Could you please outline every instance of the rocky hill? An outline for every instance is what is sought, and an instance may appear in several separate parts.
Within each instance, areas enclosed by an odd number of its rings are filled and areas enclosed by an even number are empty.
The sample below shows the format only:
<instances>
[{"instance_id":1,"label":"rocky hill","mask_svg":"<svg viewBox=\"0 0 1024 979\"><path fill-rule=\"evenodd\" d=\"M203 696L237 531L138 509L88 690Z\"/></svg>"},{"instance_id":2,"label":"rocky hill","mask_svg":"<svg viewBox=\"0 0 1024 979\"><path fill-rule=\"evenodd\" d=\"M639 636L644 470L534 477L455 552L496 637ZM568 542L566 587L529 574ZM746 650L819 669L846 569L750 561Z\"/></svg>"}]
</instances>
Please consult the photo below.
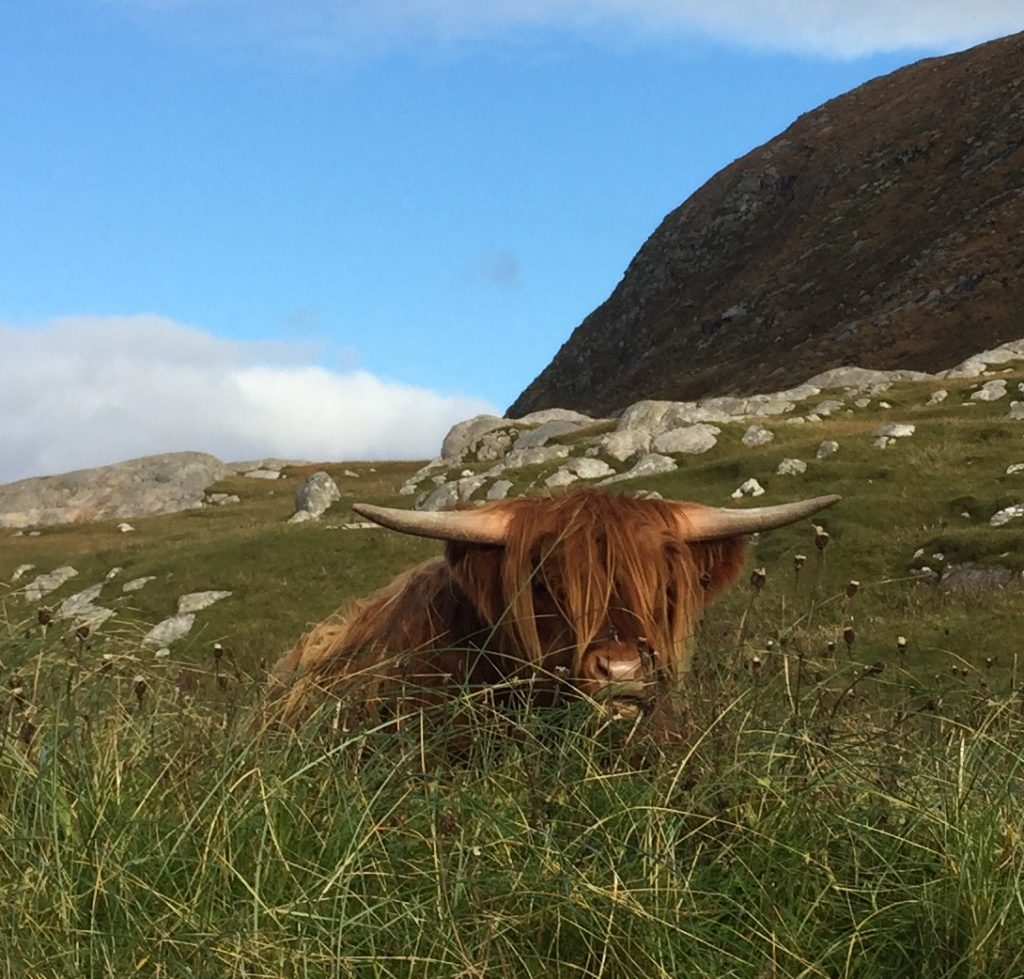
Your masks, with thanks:
<instances>
[{"instance_id":1,"label":"rocky hill","mask_svg":"<svg viewBox=\"0 0 1024 979\"><path fill-rule=\"evenodd\" d=\"M784 133L728 166L667 217L639 251L609 299L580 324L550 364L507 411L511 418L555 406L597 415L616 414L640 399L690 400L710 395L738 395L778 390L827 369L849 364L878 369L940 370L978 351L1024 335L1024 32L953 55L925 60L867 83L797 119Z\"/></svg>"}]
</instances>

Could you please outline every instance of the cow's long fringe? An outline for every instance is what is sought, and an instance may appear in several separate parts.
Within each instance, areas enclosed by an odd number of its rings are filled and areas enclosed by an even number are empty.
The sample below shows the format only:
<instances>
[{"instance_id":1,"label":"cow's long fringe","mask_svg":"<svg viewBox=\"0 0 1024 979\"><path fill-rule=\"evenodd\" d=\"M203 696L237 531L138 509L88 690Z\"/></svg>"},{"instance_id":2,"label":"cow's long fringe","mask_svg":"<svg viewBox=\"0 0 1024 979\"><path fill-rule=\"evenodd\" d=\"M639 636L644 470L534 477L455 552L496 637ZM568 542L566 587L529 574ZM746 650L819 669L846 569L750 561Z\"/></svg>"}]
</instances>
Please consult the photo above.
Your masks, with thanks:
<instances>
[{"instance_id":1,"label":"cow's long fringe","mask_svg":"<svg viewBox=\"0 0 1024 979\"><path fill-rule=\"evenodd\" d=\"M646 640L656 652L660 671L670 681L686 668L689 639L705 602L737 576L744 560L741 541L692 542L681 538L677 503L617 496L585 488L550 500L518 499L490 505L511 515L505 546L447 543L445 556L414 567L382 589L307 632L274 671L286 690L279 702L283 718L294 723L326 696L349 696L361 709L399 691L413 689L420 703L432 703L457 686L491 684L525 672L549 678L556 662L576 673L585 650L613 628L624 641Z\"/></svg>"}]
</instances>

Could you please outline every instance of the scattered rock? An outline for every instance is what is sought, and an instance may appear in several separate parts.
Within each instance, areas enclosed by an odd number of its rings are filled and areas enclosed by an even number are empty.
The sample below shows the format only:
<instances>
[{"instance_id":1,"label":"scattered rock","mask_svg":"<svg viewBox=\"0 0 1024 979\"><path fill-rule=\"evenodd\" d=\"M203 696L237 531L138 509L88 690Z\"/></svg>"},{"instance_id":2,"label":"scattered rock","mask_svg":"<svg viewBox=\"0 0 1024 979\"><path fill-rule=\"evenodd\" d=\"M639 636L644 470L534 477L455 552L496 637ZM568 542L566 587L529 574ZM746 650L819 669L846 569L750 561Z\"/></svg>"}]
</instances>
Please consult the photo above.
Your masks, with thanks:
<instances>
[{"instance_id":1,"label":"scattered rock","mask_svg":"<svg viewBox=\"0 0 1024 979\"><path fill-rule=\"evenodd\" d=\"M308 522L313 522L316 520L308 510L299 510L290 517L287 522L290 525L302 524Z\"/></svg>"},{"instance_id":2,"label":"scattered rock","mask_svg":"<svg viewBox=\"0 0 1024 979\"><path fill-rule=\"evenodd\" d=\"M1017 421L1024 420L1024 401L1012 401L1008 413L1006 417L1010 420Z\"/></svg>"},{"instance_id":3,"label":"scattered rock","mask_svg":"<svg viewBox=\"0 0 1024 979\"><path fill-rule=\"evenodd\" d=\"M110 581L121 574L124 568L117 566L109 570L105 577L105 581Z\"/></svg>"},{"instance_id":4,"label":"scattered rock","mask_svg":"<svg viewBox=\"0 0 1024 979\"><path fill-rule=\"evenodd\" d=\"M240 497L235 494L217 493L212 493L206 495L206 501L207 505L221 506L240 503Z\"/></svg>"},{"instance_id":5,"label":"scattered rock","mask_svg":"<svg viewBox=\"0 0 1024 979\"><path fill-rule=\"evenodd\" d=\"M278 480L281 476L281 471L270 469L255 469L245 472L243 475L249 478L271 480Z\"/></svg>"},{"instance_id":6,"label":"scattered rock","mask_svg":"<svg viewBox=\"0 0 1024 979\"><path fill-rule=\"evenodd\" d=\"M586 424L591 424L589 419L583 423L573 420L557 419L545 422L535 429L525 432L517 438L512 448L516 450L541 446L545 445L550 439L576 432Z\"/></svg>"},{"instance_id":7,"label":"scattered rock","mask_svg":"<svg viewBox=\"0 0 1024 979\"><path fill-rule=\"evenodd\" d=\"M736 489L731 495L733 499L748 498L758 497L764 494L765 490L755 478L749 478Z\"/></svg>"},{"instance_id":8,"label":"scattered rock","mask_svg":"<svg viewBox=\"0 0 1024 979\"><path fill-rule=\"evenodd\" d=\"M147 647L166 647L189 634L195 622L195 614L189 613L187 614L179 614L165 619L152 628L142 639L142 644Z\"/></svg>"},{"instance_id":9,"label":"scattered rock","mask_svg":"<svg viewBox=\"0 0 1024 979\"><path fill-rule=\"evenodd\" d=\"M357 479L360 478L360 474L350 469L343 470L343 475L348 478L353 478Z\"/></svg>"},{"instance_id":10,"label":"scattered rock","mask_svg":"<svg viewBox=\"0 0 1024 979\"><path fill-rule=\"evenodd\" d=\"M68 581L78 575L78 571L70 566L63 566L51 572L37 576L31 583L26 586L23 595L25 601L30 604L34 604L40 601L43 597L59 588Z\"/></svg>"},{"instance_id":11,"label":"scattered rock","mask_svg":"<svg viewBox=\"0 0 1024 979\"><path fill-rule=\"evenodd\" d=\"M768 444L774 440L774 433L759 424L752 424L747 429L741 439L742 444L748 447L754 447Z\"/></svg>"},{"instance_id":12,"label":"scattered rock","mask_svg":"<svg viewBox=\"0 0 1024 979\"><path fill-rule=\"evenodd\" d=\"M200 611L232 595L232 591L219 591L211 590L207 591L186 594L178 599L177 612L179 616Z\"/></svg>"},{"instance_id":13,"label":"scattered rock","mask_svg":"<svg viewBox=\"0 0 1024 979\"><path fill-rule=\"evenodd\" d=\"M676 462L668 456L651 453L644 456L628 471L600 480L602 486L637 478L673 471L678 468Z\"/></svg>"},{"instance_id":14,"label":"scattered rock","mask_svg":"<svg viewBox=\"0 0 1024 979\"><path fill-rule=\"evenodd\" d=\"M863 409L868 407L871 403L871 397L863 397L855 400L854 403L857 408Z\"/></svg>"},{"instance_id":15,"label":"scattered rock","mask_svg":"<svg viewBox=\"0 0 1024 979\"><path fill-rule=\"evenodd\" d=\"M1024 503L1019 503L997 511L989 520L990 526L1001 526L1007 523L1011 520L1024 516Z\"/></svg>"},{"instance_id":16,"label":"scattered rock","mask_svg":"<svg viewBox=\"0 0 1024 979\"><path fill-rule=\"evenodd\" d=\"M508 480L496 480L488 490L485 498L489 501L496 501L505 499L513 486L512 482Z\"/></svg>"},{"instance_id":17,"label":"scattered rock","mask_svg":"<svg viewBox=\"0 0 1024 979\"><path fill-rule=\"evenodd\" d=\"M135 528L130 524L126 522L122 522L117 525L116 529L122 533L128 533L135 532Z\"/></svg>"},{"instance_id":18,"label":"scattered rock","mask_svg":"<svg viewBox=\"0 0 1024 979\"><path fill-rule=\"evenodd\" d=\"M831 399L823 401L816 406L815 413L820 417L826 417L846 407L843 402L838 400Z\"/></svg>"},{"instance_id":19,"label":"scattered rock","mask_svg":"<svg viewBox=\"0 0 1024 979\"><path fill-rule=\"evenodd\" d=\"M55 618L60 619L72 618L79 615L86 609L92 606L95 600L102 591L103 583L92 586L65 599L55 613Z\"/></svg>"},{"instance_id":20,"label":"scattered rock","mask_svg":"<svg viewBox=\"0 0 1024 979\"><path fill-rule=\"evenodd\" d=\"M129 593L138 591L151 581L156 580L156 576L142 576L126 582L122 585L122 592Z\"/></svg>"},{"instance_id":21,"label":"scattered rock","mask_svg":"<svg viewBox=\"0 0 1024 979\"><path fill-rule=\"evenodd\" d=\"M806 472L807 468L807 464L802 460L795 458L785 458L779 464L776 470L776 475L800 475Z\"/></svg>"},{"instance_id":22,"label":"scattered rock","mask_svg":"<svg viewBox=\"0 0 1024 979\"><path fill-rule=\"evenodd\" d=\"M950 565L938 578L937 583L941 590L971 593L978 593L1002 589L1021 584L1021 576L1011 569L1003 567L978 567L970 565Z\"/></svg>"},{"instance_id":23,"label":"scattered rock","mask_svg":"<svg viewBox=\"0 0 1024 979\"><path fill-rule=\"evenodd\" d=\"M416 504L418 508L424 510L445 510L453 508L457 503L470 500L472 496L486 481L486 477L481 475L459 479L439 486Z\"/></svg>"},{"instance_id":24,"label":"scattered rock","mask_svg":"<svg viewBox=\"0 0 1024 979\"><path fill-rule=\"evenodd\" d=\"M942 403L948 396L948 392L944 389L940 389L931 393L926 403L927 406L932 406Z\"/></svg>"},{"instance_id":25,"label":"scattered rock","mask_svg":"<svg viewBox=\"0 0 1024 979\"><path fill-rule=\"evenodd\" d=\"M816 458L821 459L826 458L834 454L838 451L839 447L838 443L833 440L826 440L821 442L816 451Z\"/></svg>"},{"instance_id":26,"label":"scattered rock","mask_svg":"<svg viewBox=\"0 0 1024 979\"><path fill-rule=\"evenodd\" d=\"M700 423L672 429L655 437L652 442L652 448L655 453L668 454L700 454L707 451L715 446L717 442L716 436L719 430L713 426Z\"/></svg>"},{"instance_id":27,"label":"scattered rock","mask_svg":"<svg viewBox=\"0 0 1024 979\"><path fill-rule=\"evenodd\" d=\"M1007 383L1005 379L996 379L985 383L977 390L970 395L972 401L991 402L1005 397L1007 393Z\"/></svg>"},{"instance_id":28,"label":"scattered rock","mask_svg":"<svg viewBox=\"0 0 1024 979\"><path fill-rule=\"evenodd\" d=\"M320 470L309 476L298 488L295 495L295 504L296 516L301 512L306 512L313 518L317 519L322 516L333 503L342 499L341 494L336 484L327 472Z\"/></svg>"},{"instance_id":29,"label":"scattered rock","mask_svg":"<svg viewBox=\"0 0 1024 979\"><path fill-rule=\"evenodd\" d=\"M1011 465L1007 467L1005 474L1008 475L1013 475L1020 472L1024 471L1024 463L1011 464Z\"/></svg>"},{"instance_id":30,"label":"scattered rock","mask_svg":"<svg viewBox=\"0 0 1024 979\"><path fill-rule=\"evenodd\" d=\"M22 564L15 570L10 579L10 583L13 584L17 582L26 574L30 571L35 569L35 564Z\"/></svg>"},{"instance_id":31,"label":"scattered rock","mask_svg":"<svg viewBox=\"0 0 1024 979\"><path fill-rule=\"evenodd\" d=\"M915 431L915 425L911 424L891 423L879 427L872 431L872 436L879 438L895 439L909 437L913 435Z\"/></svg>"}]
</instances>

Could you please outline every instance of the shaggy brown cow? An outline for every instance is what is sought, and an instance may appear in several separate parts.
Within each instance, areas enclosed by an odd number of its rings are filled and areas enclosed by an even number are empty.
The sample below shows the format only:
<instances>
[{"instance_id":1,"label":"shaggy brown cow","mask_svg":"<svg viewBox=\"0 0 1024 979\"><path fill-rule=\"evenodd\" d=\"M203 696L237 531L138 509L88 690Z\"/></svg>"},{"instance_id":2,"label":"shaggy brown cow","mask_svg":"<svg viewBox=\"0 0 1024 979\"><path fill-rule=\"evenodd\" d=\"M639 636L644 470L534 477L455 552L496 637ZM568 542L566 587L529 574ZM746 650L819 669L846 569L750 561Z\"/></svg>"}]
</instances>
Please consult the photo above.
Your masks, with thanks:
<instances>
[{"instance_id":1,"label":"shaggy brown cow","mask_svg":"<svg viewBox=\"0 0 1024 979\"><path fill-rule=\"evenodd\" d=\"M513 690L512 679L529 677L531 695L540 702L552 702L566 686L589 697L645 699L658 681L669 682L686 667L689 640L704 604L736 578L743 565L745 535L790 524L838 501L835 495L767 508L719 509L692 503L620 496L584 488L554 499L522 498L446 513L408 511L358 504L353 508L364 517L401 532L446 541L445 556L416 566L339 617L315 626L276 667L277 677L290 685L279 702L282 718L294 724L326 696L354 690L353 704L367 705L400 692L405 704L427 705L468 686Z\"/></svg>"}]
</instances>

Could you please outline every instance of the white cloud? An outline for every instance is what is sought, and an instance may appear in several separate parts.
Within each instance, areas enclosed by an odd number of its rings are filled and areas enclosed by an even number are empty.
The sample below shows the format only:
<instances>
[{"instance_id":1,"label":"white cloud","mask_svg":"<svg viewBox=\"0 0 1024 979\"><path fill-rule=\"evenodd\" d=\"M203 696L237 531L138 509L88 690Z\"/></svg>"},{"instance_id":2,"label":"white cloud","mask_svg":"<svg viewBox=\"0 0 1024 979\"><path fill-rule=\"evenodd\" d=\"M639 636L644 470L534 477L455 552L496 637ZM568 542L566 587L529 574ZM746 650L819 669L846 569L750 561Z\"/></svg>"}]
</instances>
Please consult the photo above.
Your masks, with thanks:
<instances>
[{"instance_id":1,"label":"white cloud","mask_svg":"<svg viewBox=\"0 0 1024 979\"><path fill-rule=\"evenodd\" d=\"M155 315L115 317L68 317L31 328L0 324L0 474L0 482L115 462L142 455L181 450L208 451L227 461L271 456L316 460L434 457L449 426L477 413L501 411L478 398L446 395L385 380L359 369L338 373L312 364L308 349L279 343L230 341Z\"/></svg>"},{"instance_id":2,"label":"white cloud","mask_svg":"<svg viewBox=\"0 0 1024 979\"><path fill-rule=\"evenodd\" d=\"M708 37L754 47L845 57L910 48L951 50L1022 29L1024 20L1018 0L809 0L586 0L291 0L101 0L229 44L268 43L321 54L361 55L400 46L443 45L494 38L525 29L553 29L620 40L624 34L662 41L674 35Z\"/></svg>"}]
</instances>

